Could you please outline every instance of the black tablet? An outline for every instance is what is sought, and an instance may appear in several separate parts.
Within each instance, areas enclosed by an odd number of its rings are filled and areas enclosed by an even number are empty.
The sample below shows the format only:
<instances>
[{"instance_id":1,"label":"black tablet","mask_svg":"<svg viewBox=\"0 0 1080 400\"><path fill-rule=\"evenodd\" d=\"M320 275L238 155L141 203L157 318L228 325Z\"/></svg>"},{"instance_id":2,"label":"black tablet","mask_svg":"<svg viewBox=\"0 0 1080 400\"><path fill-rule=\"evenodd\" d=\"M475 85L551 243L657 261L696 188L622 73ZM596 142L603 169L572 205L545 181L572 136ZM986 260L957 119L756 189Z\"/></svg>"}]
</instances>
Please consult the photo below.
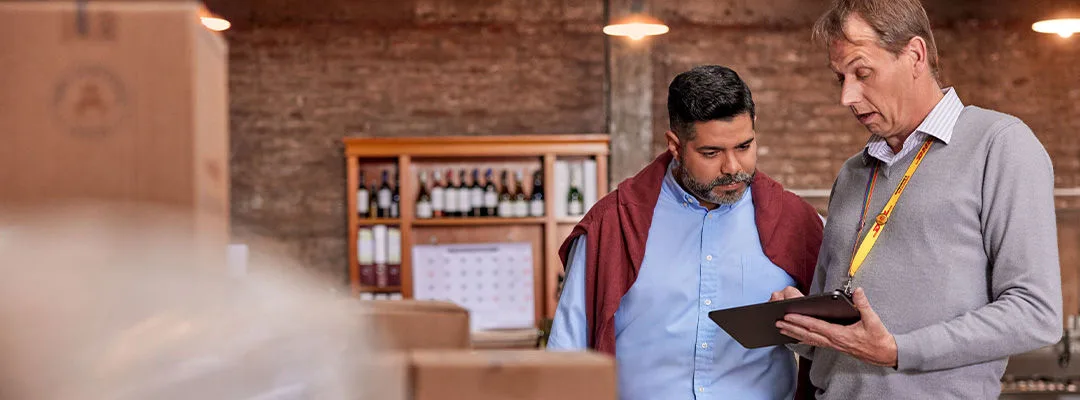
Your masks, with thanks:
<instances>
[{"instance_id":1,"label":"black tablet","mask_svg":"<svg viewBox=\"0 0 1080 400\"><path fill-rule=\"evenodd\" d=\"M789 313L802 314L840 325L850 325L860 320L860 315L849 296L838 290L831 292L786 300L756 304L712 311L707 315L718 325L745 348L756 348L793 343L798 341L780 333L775 323Z\"/></svg>"}]
</instances>

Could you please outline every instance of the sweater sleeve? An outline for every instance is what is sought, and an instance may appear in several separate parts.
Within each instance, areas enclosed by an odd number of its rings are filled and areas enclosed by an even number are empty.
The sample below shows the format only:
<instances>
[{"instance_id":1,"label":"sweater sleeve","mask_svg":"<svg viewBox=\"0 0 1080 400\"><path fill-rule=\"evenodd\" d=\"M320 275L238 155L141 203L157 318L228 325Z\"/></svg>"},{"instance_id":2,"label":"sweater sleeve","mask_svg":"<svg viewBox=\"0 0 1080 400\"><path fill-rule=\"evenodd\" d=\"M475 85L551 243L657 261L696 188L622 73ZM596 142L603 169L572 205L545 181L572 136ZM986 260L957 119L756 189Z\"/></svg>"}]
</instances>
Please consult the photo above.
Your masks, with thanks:
<instances>
[{"instance_id":1,"label":"sweater sleeve","mask_svg":"<svg viewBox=\"0 0 1080 400\"><path fill-rule=\"evenodd\" d=\"M1052 164L1045 150L1028 127L1018 120L1001 121L988 151L982 186L983 203L981 213L984 247L990 263L988 273L992 298L990 303L953 319L895 336L898 349L898 369L902 371L930 371L953 368L985 362L1032 350L1055 343L1061 337L1062 321L1062 301L1053 190L1054 186Z\"/></svg>"}]
</instances>

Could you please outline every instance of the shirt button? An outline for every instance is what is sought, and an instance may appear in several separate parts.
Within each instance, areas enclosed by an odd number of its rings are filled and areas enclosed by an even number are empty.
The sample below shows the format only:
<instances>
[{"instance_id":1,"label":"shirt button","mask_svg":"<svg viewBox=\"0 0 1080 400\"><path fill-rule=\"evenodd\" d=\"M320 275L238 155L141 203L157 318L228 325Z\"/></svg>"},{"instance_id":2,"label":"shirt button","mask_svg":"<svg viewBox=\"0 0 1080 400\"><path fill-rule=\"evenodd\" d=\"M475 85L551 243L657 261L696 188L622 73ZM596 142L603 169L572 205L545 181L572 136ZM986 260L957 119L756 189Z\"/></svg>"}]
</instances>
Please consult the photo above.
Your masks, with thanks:
<instances>
[{"instance_id":1,"label":"shirt button","mask_svg":"<svg viewBox=\"0 0 1080 400\"><path fill-rule=\"evenodd\" d=\"M711 300L707 299L704 302L704 303L706 306L711 305Z\"/></svg>"},{"instance_id":2,"label":"shirt button","mask_svg":"<svg viewBox=\"0 0 1080 400\"><path fill-rule=\"evenodd\" d=\"M703 392L704 390L704 388L700 386L698 388L698 392Z\"/></svg>"},{"instance_id":3,"label":"shirt button","mask_svg":"<svg viewBox=\"0 0 1080 400\"><path fill-rule=\"evenodd\" d=\"M703 349L707 349L708 348L708 344L706 343L702 343L701 346Z\"/></svg>"},{"instance_id":4,"label":"shirt button","mask_svg":"<svg viewBox=\"0 0 1080 400\"><path fill-rule=\"evenodd\" d=\"M707 255L706 258L706 260L711 261L713 257L711 255Z\"/></svg>"}]
</instances>

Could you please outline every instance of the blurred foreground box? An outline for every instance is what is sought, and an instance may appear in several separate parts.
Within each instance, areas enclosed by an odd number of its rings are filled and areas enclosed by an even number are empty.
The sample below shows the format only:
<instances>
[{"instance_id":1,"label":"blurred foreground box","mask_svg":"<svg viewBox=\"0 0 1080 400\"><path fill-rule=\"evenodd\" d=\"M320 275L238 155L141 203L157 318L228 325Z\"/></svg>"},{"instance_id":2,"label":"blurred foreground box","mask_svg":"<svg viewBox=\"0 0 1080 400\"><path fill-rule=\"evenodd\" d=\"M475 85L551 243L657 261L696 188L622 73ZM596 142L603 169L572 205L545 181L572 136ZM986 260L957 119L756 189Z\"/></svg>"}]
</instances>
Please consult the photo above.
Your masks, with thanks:
<instances>
[{"instance_id":1,"label":"blurred foreground box","mask_svg":"<svg viewBox=\"0 0 1080 400\"><path fill-rule=\"evenodd\" d=\"M409 352L391 353L371 359L373 368L367 371L367 382L381 382L378 386L365 388L361 398L387 400L617 400L615 361L611 356L593 352L552 352L540 350L417 350Z\"/></svg>"},{"instance_id":2,"label":"blurred foreground box","mask_svg":"<svg viewBox=\"0 0 1080 400\"><path fill-rule=\"evenodd\" d=\"M511 350L433 351L415 351L410 356L409 380L412 384L412 400L613 400L617 398L614 360L608 356L590 352L552 352L540 350Z\"/></svg>"},{"instance_id":3,"label":"blurred foreground box","mask_svg":"<svg viewBox=\"0 0 1080 400\"><path fill-rule=\"evenodd\" d=\"M224 250L229 230L228 103L227 96L227 45L220 35L204 28L198 17L202 4L188 1L92 2L59 1L31 2L0 2L0 196L0 209L26 206L45 207L74 201L137 202L169 206L184 212L195 212L191 225L207 243Z\"/></svg>"},{"instance_id":4,"label":"blurred foreground box","mask_svg":"<svg viewBox=\"0 0 1080 400\"><path fill-rule=\"evenodd\" d=\"M370 335L379 348L394 351L402 351L428 349L465 349L470 346L469 325L469 315L467 310L452 303L446 302L417 300L373 301L361 301L361 312L369 323L367 326L373 331Z\"/></svg>"}]
</instances>

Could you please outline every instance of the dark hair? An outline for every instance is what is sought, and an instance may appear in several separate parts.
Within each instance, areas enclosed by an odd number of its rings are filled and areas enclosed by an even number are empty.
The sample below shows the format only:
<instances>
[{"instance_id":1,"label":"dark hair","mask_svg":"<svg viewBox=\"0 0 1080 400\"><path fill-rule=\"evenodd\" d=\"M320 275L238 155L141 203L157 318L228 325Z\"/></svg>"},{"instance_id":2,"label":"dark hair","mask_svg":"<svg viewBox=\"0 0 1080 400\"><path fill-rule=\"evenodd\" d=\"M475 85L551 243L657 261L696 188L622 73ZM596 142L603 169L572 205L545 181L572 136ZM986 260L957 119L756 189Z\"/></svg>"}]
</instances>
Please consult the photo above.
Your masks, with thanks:
<instances>
[{"instance_id":1,"label":"dark hair","mask_svg":"<svg viewBox=\"0 0 1080 400\"><path fill-rule=\"evenodd\" d=\"M940 70L938 51L926 11L918 0L834 0L831 6L817 21L813 29L813 39L818 42L823 42L827 46L840 39L851 41L844 30L845 22L852 16L857 15L867 23L878 35L878 45L894 55L898 55L913 37L922 37L926 43L928 64L934 77L938 78Z\"/></svg>"},{"instance_id":2,"label":"dark hair","mask_svg":"<svg viewBox=\"0 0 1080 400\"><path fill-rule=\"evenodd\" d=\"M668 99L667 103L671 129L678 137L683 144L695 137L694 123L721 120L729 121L739 115L748 113L752 121L755 116L755 107L750 90L735 71L723 66L715 65L705 65L696 67L675 77L669 86Z\"/></svg>"}]
</instances>

